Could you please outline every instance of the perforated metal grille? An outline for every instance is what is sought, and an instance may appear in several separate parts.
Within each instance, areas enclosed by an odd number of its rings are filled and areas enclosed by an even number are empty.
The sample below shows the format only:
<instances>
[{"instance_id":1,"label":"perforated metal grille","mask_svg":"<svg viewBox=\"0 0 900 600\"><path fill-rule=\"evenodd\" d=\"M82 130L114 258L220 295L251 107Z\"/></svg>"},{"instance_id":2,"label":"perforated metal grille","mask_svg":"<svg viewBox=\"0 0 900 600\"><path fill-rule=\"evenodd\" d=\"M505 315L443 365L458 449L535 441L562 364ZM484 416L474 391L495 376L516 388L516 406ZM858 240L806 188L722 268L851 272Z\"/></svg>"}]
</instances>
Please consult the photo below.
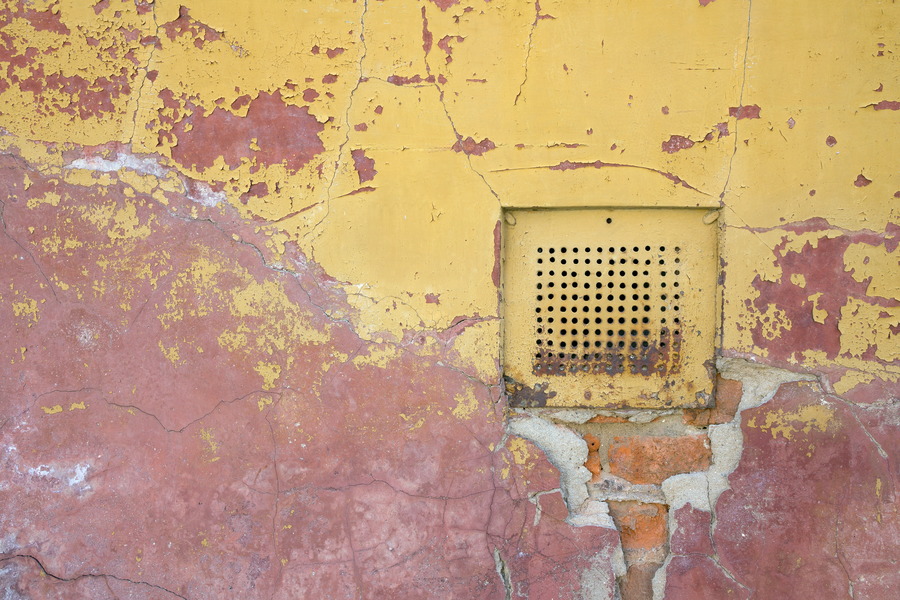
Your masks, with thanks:
<instances>
[{"instance_id":1,"label":"perforated metal grille","mask_svg":"<svg viewBox=\"0 0 900 600\"><path fill-rule=\"evenodd\" d=\"M677 373L681 340L681 317L680 247L659 246L573 246L538 246L534 258L536 281L534 314L535 328L533 372L537 375L562 375L579 372L616 374L626 372L637 375Z\"/></svg>"},{"instance_id":2,"label":"perforated metal grille","mask_svg":"<svg viewBox=\"0 0 900 600\"><path fill-rule=\"evenodd\" d=\"M512 406L707 407L713 392L713 366L717 307L717 235L713 221L704 221L705 209L608 209L515 210L507 212L504 231L503 292L504 296L503 362L507 393Z\"/></svg>"}]
</instances>

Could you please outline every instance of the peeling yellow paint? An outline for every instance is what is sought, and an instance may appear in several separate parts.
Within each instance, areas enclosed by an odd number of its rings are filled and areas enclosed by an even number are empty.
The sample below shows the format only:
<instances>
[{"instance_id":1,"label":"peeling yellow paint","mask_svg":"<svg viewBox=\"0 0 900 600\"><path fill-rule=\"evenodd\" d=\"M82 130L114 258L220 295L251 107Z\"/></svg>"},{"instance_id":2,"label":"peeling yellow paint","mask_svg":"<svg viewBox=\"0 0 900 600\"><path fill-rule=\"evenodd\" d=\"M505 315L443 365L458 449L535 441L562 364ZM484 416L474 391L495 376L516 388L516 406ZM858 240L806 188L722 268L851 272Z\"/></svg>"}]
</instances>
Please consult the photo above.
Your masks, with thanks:
<instances>
[{"instance_id":1,"label":"peeling yellow paint","mask_svg":"<svg viewBox=\"0 0 900 600\"><path fill-rule=\"evenodd\" d=\"M38 302L34 299L21 294L20 300L12 301L13 314L18 317L24 317L28 327L30 327L38 323L40 318L38 307ZM17 291L16 296L20 295Z\"/></svg>"},{"instance_id":2,"label":"peeling yellow paint","mask_svg":"<svg viewBox=\"0 0 900 600\"><path fill-rule=\"evenodd\" d=\"M203 453L207 455L206 461L210 463L218 461L221 457L217 455L220 445L219 443L215 441L215 437L212 429L206 428L201 428L199 431L199 436L202 441L206 443L206 447Z\"/></svg>"},{"instance_id":3,"label":"peeling yellow paint","mask_svg":"<svg viewBox=\"0 0 900 600\"><path fill-rule=\"evenodd\" d=\"M470 419L477 409L478 405L478 401L472 389L468 389L461 395L456 398L457 403L452 413L456 418L465 420Z\"/></svg>"},{"instance_id":4,"label":"peeling yellow paint","mask_svg":"<svg viewBox=\"0 0 900 600\"><path fill-rule=\"evenodd\" d=\"M749 427L756 428L770 433L775 440L780 435L787 440L792 440L797 432L809 433L814 429L821 432L825 432L832 421L835 411L827 406L819 405L801 407L795 411L785 411L781 409L767 411L764 422L758 421L758 417L751 418L747 423Z\"/></svg>"},{"instance_id":5,"label":"peeling yellow paint","mask_svg":"<svg viewBox=\"0 0 900 600\"><path fill-rule=\"evenodd\" d=\"M265 391L273 388L276 380L280 377L281 369L282 371L281 365L274 363L270 363L259 361L253 369L263 378L263 382L262 386Z\"/></svg>"},{"instance_id":6,"label":"peeling yellow paint","mask_svg":"<svg viewBox=\"0 0 900 600\"><path fill-rule=\"evenodd\" d=\"M900 269L900 254L895 247L893 252L889 252L885 246L871 246L867 244L852 244L846 250L843 257L846 268L857 282L868 282L866 292L867 296L895 299L900 297L900 277L896 277Z\"/></svg>"},{"instance_id":7,"label":"peeling yellow paint","mask_svg":"<svg viewBox=\"0 0 900 600\"><path fill-rule=\"evenodd\" d=\"M58 404L51 407L43 406L41 407L44 413L50 415L60 413L63 411L63 407Z\"/></svg>"},{"instance_id":8,"label":"peeling yellow paint","mask_svg":"<svg viewBox=\"0 0 900 600\"><path fill-rule=\"evenodd\" d=\"M27 205L30 210L41 205L47 205L55 207L58 206L62 197L57 193L49 191L42 196L29 198Z\"/></svg>"},{"instance_id":9,"label":"peeling yellow paint","mask_svg":"<svg viewBox=\"0 0 900 600\"><path fill-rule=\"evenodd\" d=\"M85 410L86 406L84 401L76 403L71 403L69 409L68 408L69 411L78 410Z\"/></svg>"},{"instance_id":10,"label":"peeling yellow paint","mask_svg":"<svg viewBox=\"0 0 900 600\"><path fill-rule=\"evenodd\" d=\"M813 304L812 312L813 320L818 323L824 323L828 317L828 311L819 307L819 301L823 294L819 292L808 297L808 300L812 302Z\"/></svg>"},{"instance_id":11,"label":"peeling yellow paint","mask_svg":"<svg viewBox=\"0 0 900 600\"><path fill-rule=\"evenodd\" d=\"M169 347L165 346L162 341L158 341L158 346L164 357L174 366L178 366L184 362L180 358L179 348L177 343L173 346Z\"/></svg>"}]
</instances>

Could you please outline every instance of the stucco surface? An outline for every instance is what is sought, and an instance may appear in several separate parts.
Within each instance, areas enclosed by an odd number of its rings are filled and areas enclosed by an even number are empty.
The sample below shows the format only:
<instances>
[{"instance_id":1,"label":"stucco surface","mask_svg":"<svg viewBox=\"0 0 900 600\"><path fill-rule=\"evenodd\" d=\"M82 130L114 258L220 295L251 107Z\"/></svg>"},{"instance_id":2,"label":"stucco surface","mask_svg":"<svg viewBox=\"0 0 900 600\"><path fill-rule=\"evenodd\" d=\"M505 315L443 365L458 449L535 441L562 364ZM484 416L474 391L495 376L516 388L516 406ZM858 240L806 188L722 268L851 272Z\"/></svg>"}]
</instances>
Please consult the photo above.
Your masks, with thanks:
<instances>
[{"instance_id":1,"label":"stucco surface","mask_svg":"<svg viewBox=\"0 0 900 600\"><path fill-rule=\"evenodd\" d=\"M900 583L896 487L900 360L898 112L900 108L900 10L894 2L711 0L642 3L470 0L301 2L184 0L0 1L0 325L0 588L9 598L616 598L889 598ZM700 207L718 216L721 314L710 314L728 383L714 412L514 414L508 410L501 372L501 222L507 209L556 206ZM606 501L645 503L631 514L606 510ZM513 423L541 419L533 441ZM672 462L663 448L687 448Z\"/></svg>"}]
</instances>

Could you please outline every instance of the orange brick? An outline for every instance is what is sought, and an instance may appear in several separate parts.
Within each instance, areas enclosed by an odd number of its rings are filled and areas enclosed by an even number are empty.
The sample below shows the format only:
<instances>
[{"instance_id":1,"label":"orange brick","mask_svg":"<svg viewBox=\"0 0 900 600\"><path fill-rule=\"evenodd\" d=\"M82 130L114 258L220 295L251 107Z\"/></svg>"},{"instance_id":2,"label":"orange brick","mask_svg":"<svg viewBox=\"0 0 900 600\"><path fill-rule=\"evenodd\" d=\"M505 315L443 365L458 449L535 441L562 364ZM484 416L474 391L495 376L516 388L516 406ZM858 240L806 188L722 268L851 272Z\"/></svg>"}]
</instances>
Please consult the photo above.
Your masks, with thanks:
<instances>
[{"instance_id":1,"label":"orange brick","mask_svg":"<svg viewBox=\"0 0 900 600\"><path fill-rule=\"evenodd\" d=\"M599 423L603 424L612 423L626 423L629 421L625 418L621 417L600 415L596 415L587 421L589 423Z\"/></svg>"},{"instance_id":2,"label":"orange brick","mask_svg":"<svg viewBox=\"0 0 900 600\"><path fill-rule=\"evenodd\" d=\"M582 437L587 443L589 452L588 457L584 465L592 474L594 480L598 477L602 469L599 453L600 443L599 439L595 436L591 434L586 434Z\"/></svg>"},{"instance_id":3,"label":"orange brick","mask_svg":"<svg viewBox=\"0 0 900 600\"><path fill-rule=\"evenodd\" d=\"M611 473L637 484L660 484L664 479L677 474L704 470L709 467L711 459L711 451L708 437L704 434L697 436L665 437L659 436L634 436L626 438L615 437L608 451Z\"/></svg>"},{"instance_id":4,"label":"orange brick","mask_svg":"<svg viewBox=\"0 0 900 600\"><path fill-rule=\"evenodd\" d=\"M730 422L736 413L742 394L742 382L717 376L716 389L716 405L713 409L685 410L683 414L683 420L685 424L699 427L703 427L713 424L721 424Z\"/></svg>"},{"instance_id":5,"label":"orange brick","mask_svg":"<svg viewBox=\"0 0 900 600\"><path fill-rule=\"evenodd\" d=\"M646 503L635 501L608 501L609 511L620 534L623 550L627 553L634 551L645 551L664 548L668 540L666 514L667 516L667 505Z\"/></svg>"}]
</instances>

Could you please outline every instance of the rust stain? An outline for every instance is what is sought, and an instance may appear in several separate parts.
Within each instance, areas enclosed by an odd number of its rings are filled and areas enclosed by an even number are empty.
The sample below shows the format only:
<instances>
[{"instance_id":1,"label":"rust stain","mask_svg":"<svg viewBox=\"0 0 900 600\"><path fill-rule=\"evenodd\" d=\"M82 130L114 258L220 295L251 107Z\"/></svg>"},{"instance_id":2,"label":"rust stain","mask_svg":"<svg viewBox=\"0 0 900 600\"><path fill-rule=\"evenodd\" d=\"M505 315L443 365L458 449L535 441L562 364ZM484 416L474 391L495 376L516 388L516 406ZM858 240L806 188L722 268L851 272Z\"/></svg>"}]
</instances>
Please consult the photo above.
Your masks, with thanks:
<instances>
[{"instance_id":1,"label":"rust stain","mask_svg":"<svg viewBox=\"0 0 900 600\"><path fill-rule=\"evenodd\" d=\"M509 406L519 408L536 408L545 407L549 399L556 396L556 392L547 392L545 388L549 384L536 384L532 389L526 386L505 375L504 380L506 393L509 399Z\"/></svg>"}]
</instances>

